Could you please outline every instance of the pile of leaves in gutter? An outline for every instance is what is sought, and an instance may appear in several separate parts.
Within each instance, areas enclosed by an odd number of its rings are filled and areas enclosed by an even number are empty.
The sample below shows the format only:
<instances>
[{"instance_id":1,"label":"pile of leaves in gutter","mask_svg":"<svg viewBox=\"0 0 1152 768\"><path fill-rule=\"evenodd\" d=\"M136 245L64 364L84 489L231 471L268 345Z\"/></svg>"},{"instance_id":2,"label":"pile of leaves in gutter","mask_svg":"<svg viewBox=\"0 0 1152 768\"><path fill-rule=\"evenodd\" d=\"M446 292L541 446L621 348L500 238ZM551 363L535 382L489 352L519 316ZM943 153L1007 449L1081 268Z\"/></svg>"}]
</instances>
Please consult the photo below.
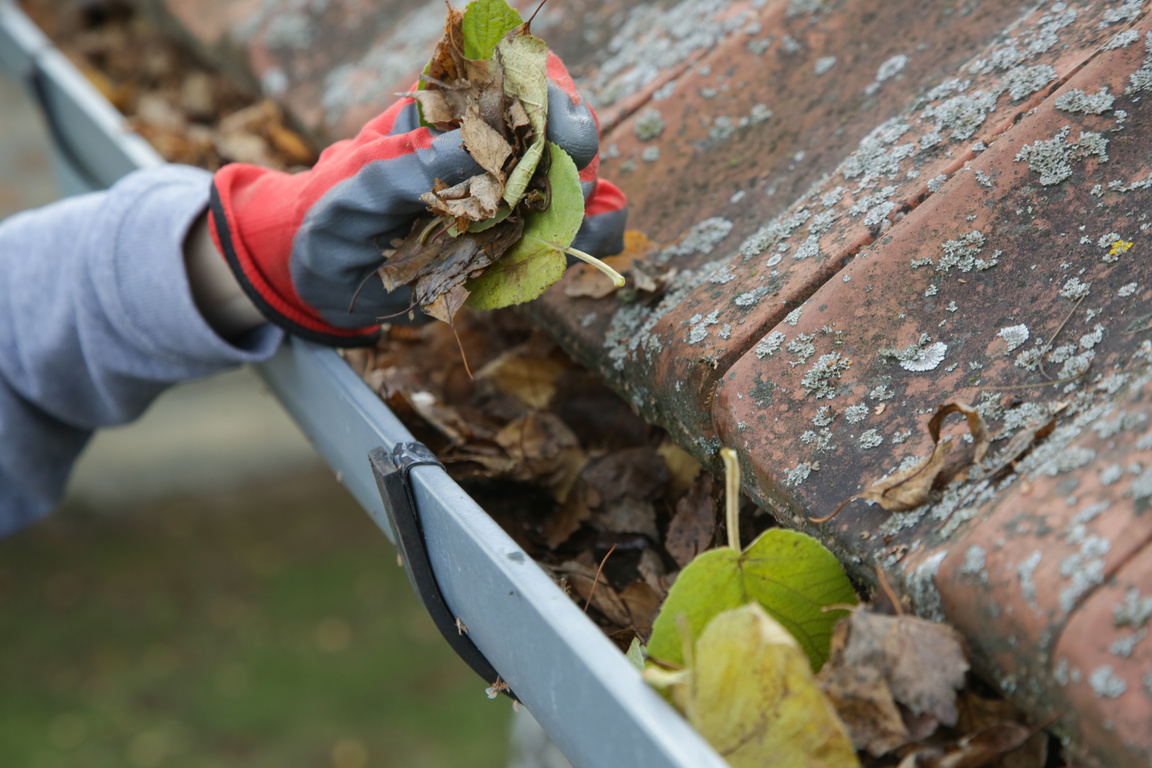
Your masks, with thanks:
<instances>
[{"instance_id":1,"label":"pile of leaves in gutter","mask_svg":"<svg viewBox=\"0 0 1152 768\"><path fill-rule=\"evenodd\" d=\"M592 373L574 363L555 343L509 310L480 313L465 308L454 324L476 376L470 379L451 328L441 323L387 327L376 349L344 351L349 363L419 439L435 452L449 472L508 533L582 603L591 598L588 613L625 650L635 637L647 643L654 616L676 572L713 543L719 487L695 459L673 444L663 431L646 423ZM749 509L746 535L754 535L770 519ZM594 592L592 586L600 562L614 546Z\"/></svg>"},{"instance_id":2,"label":"pile of leaves in gutter","mask_svg":"<svg viewBox=\"0 0 1152 768\"><path fill-rule=\"evenodd\" d=\"M670 698L731 765L894 766L901 768L1040 768L1059 764L1049 734L1026 724L1018 710L971 674L962 641L953 629L905 614L899 598L880 592L872 605L856 605L855 593L834 557L813 538L775 527L770 517L744 500L727 515L725 484L638 416L619 397L511 310L477 313L464 308L454 324L476 370L472 379L459 356L453 330L443 323L387 327L376 349L344 351L347 361L419 439L433 449L450 474Z\"/></svg>"},{"instance_id":3,"label":"pile of leaves in gutter","mask_svg":"<svg viewBox=\"0 0 1152 768\"><path fill-rule=\"evenodd\" d=\"M314 163L316 152L309 142L288 125L280 109L270 99L261 99L231 77L214 69L163 31L132 3L121 0L92 0L88 2L49 0L20 0L21 7L98 90L127 118L132 129L148 140L164 160L198 166L213 171L229 161L249 162L280 170L299 171Z\"/></svg>"}]
</instances>

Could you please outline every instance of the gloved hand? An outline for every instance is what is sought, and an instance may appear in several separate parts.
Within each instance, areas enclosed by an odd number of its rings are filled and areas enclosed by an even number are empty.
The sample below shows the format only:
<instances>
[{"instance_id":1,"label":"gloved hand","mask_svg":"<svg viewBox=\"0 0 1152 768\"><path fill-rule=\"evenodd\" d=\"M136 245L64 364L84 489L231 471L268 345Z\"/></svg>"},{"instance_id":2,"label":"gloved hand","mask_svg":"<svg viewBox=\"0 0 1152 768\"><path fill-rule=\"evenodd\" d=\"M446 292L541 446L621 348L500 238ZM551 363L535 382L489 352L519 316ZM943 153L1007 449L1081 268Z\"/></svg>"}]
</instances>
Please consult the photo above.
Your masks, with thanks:
<instances>
[{"instance_id":1,"label":"gloved hand","mask_svg":"<svg viewBox=\"0 0 1152 768\"><path fill-rule=\"evenodd\" d=\"M379 266L390 240L407 236L414 219L427 210L419 196L432 189L435 178L451 186L483 170L464 150L459 130L440 133L420 126L415 101L406 96L365 126L354 139L337 142L323 152L312 169L294 175L241 163L228 164L214 175L209 222L213 239L252 302L272 321L302 338L339 346L371 344L378 329L378 318L402 312L411 302L408 289L387 293L379 280L366 279ZM622 249L627 200L617 187L596 177L599 161L596 117L557 56L548 54L549 113L547 137L570 153L579 169L586 200L586 218L573 246L595 255L609 255ZM351 312L352 295L364 283Z\"/></svg>"}]
</instances>

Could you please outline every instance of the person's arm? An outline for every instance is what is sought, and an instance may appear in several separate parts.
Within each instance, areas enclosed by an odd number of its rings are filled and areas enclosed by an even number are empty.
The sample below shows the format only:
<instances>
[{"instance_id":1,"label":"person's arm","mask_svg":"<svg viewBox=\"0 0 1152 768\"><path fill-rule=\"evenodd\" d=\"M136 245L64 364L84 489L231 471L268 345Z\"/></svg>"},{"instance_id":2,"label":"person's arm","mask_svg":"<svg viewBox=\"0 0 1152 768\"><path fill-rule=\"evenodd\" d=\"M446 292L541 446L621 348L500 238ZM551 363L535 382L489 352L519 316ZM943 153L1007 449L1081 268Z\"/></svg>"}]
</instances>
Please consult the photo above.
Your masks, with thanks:
<instances>
[{"instance_id":1,"label":"person's arm","mask_svg":"<svg viewBox=\"0 0 1152 768\"><path fill-rule=\"evenodd\" d=\"M275 352L284 334L276 327L263 321L246 331L234 324L230 340L213 330L194 298L185 258L186 244L193 251L195 225L204 218L212 176L205 171L181 166L168 166L132 173L108 191L65 200L0 222L0 536L14 531L47 512L60 498L69 470L95 428L134 420L162 390L174 383L210 375L240 364L265 360ZM211 262L192 257L191 262L212 271Z\"/></svg>"}]
</instances>

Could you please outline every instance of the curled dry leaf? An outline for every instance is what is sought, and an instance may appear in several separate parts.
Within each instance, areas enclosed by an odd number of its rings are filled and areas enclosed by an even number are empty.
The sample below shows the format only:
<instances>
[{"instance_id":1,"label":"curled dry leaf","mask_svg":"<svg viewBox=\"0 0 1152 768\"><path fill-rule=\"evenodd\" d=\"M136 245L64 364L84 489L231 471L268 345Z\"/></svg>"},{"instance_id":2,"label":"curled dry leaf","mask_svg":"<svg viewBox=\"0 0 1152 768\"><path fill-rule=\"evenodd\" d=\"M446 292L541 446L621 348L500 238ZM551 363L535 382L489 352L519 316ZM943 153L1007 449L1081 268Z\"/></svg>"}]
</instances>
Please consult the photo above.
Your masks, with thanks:
<instances>
[{"instance_id":1,"label":"curled dry leaf","mask_svg":"<svg viewBox=\"0 0 1152 768\"><path fill-rule=\"evenodd\" d=\"M927 429L934 444L933 452L921 463L905 471L895 473L877 482L864 491L847 499L831 515L811 520L817 523L828 522L849 502L855 499L866 499L879 504L884 510L892 512L906 511L927 503L931 491L956 479L963 480L972 464L978 464L988 452L992 438L983 417L976 409L958 402L950 402L939 406L929 421ZM948 463L948 453L952 444L947 440L941 441L940 432L944 419L952 413L964 414L974 442L972 458L960 466Z\"/></svg>"}]
</instances>

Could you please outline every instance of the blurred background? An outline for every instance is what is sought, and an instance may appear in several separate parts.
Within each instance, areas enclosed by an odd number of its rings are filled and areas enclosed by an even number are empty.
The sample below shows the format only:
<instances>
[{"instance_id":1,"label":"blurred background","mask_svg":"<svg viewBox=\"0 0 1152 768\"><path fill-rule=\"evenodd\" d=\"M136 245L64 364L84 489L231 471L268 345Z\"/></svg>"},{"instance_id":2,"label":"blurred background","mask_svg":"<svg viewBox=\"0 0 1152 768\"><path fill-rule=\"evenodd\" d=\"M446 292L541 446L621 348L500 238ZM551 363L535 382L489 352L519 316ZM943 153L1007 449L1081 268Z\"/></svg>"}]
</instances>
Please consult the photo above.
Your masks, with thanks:
<instances>
[{"instance_id":1,"label":"blurred background","mask_svg":"<svg viewBox=\"0 0 1152 768\"><path fill-rule=\"evenodd\" d=\"M487 700L484 683L450 652L412 592L390 544L334 477L251 371L245 370L174 388L160 398L138 423L99 433L76 467L65 502L55 515L0 544L0 765L30 768L200 766L367 768L371 766L504 766L511 706L507 699ZM0 75L0 218L57 200L44 125L18 85Z\"/></svg>"}]
</instances>

